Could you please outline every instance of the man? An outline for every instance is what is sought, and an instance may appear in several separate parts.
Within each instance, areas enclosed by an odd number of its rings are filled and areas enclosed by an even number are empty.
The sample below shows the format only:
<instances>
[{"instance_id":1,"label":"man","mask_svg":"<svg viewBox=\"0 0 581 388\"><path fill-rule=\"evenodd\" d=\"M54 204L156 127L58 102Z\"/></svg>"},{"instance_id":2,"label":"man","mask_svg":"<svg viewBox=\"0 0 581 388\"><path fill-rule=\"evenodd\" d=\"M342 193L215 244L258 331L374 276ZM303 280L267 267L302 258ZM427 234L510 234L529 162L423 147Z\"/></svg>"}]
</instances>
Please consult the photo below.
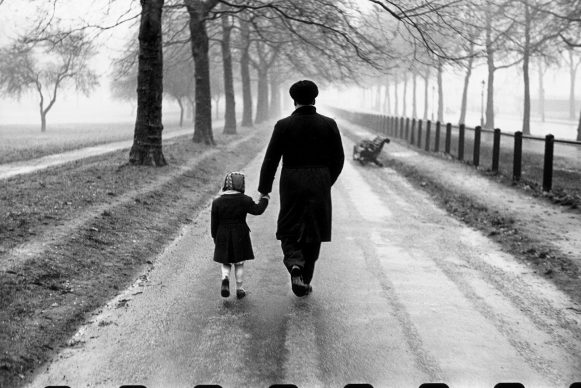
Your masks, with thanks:
<instances>
[{"instance_id":1,"label":"man","mask_svg":"<svg viewBox=\"0 0 581 388\"><path fill-rule=\"evenodd\" d=\"M268 146L262 166L258 191L264 195L271 193L274 177L279 163L282 157L282 168L280 180L280 210L278 219L276 237L280 240L284 257L283 262L291 276L292 291L298 296L308 295L312 290L310 283L313 276L315 262L318 258L321 242L331 241L331 227L332 211L330 190L342 170L344 162L344 154L340 134L335 120L316 113L315 99L318 95L318 88L312 81L302 80L292 85L289 91L296 108L292 115L277 122Z\"/></svg>"}]
</instances>

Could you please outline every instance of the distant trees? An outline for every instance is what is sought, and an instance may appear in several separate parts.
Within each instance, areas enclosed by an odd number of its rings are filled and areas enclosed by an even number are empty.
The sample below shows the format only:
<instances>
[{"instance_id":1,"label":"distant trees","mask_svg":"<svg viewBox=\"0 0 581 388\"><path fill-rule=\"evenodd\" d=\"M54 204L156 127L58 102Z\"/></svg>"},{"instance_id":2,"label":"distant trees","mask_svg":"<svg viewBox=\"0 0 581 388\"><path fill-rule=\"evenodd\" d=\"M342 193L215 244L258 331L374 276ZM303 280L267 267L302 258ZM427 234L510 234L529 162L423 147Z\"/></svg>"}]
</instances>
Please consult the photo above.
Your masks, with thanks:
<instances>
[{"instance_id":1,"label":"distant trees","mask_svg":"<svg viewBox=\"0 0 581 388\"><path fill-rule=\"evenodd\" d=\"M28 42L22 38L7 48L0 50L0 88L4 93L19 98L24 92L32 92L38 95L39 101L39 111L41 122L41 132L45 132L47 125L47 115L56 102L60 91L64 88L71 87L87 95L95 88L98 83L97 75L88 65L95 52L92 42L82 32L68 33L60 30L51 34L51 39L34 42Z\"/></svg>"}]
</instances>

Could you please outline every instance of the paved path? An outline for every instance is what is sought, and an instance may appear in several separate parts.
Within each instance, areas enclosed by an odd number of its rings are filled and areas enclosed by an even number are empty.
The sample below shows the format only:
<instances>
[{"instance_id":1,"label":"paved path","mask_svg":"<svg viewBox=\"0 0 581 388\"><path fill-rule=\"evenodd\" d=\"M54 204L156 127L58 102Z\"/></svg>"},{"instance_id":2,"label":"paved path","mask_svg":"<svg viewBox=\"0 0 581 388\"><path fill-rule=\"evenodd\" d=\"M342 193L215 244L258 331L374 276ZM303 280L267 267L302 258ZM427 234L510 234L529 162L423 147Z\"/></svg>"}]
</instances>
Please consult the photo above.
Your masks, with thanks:
<instances>
[{"instance_id":1,"label":"paved path","mask_svg":"<svg viewBox=\"0 0 581 388\"><path fill-rule=\"evenodd\" d=\"M416 148L405 144L401 141L397 140L384 147L389 158L414 167L418 171L425 176L429 176L435 181L447 186L449 190L466 196L489 209L514 220L514 227L521 230L527 230L531 236L537 236L543 239L544 243L567 255L581 268L581 256L575 253L581 252L581 218L577 212L573 212L566 207L551 203L543 198L536 198L525 194L519 189L502 184L494 180L484 176L470 165L421 152ZM339 125L343 130L353 134L358 138L370 138L376 135L360 126L352 124L344 120L340 120Z\"/></svg>"},{"instance_id":2,"label":"paved path","mask_svg":"<svg viewBox=\"0 0 581 388\"><path fill-rule=\"evenodd\" d=\"M57 154L49 155L35 159L4 164L0 164L0 180L9 178L14 176L28 174L47 168L86 158L92 157L119 150L132 148L133 139L129 140L119 141L95 146L87 147ZM171 139L189 134L193 134L193 128L174 130L170 132L164 133L163 138L164 142Z\"/></svg>"},{"instance_id":3,"label":"paved path","mask_svg":"<svg viewBox=\"0 0 581 388\"><path fill-rule=\"evenodd\" d=\"M295 298L290 289L289 278L281 262L280 246L273 238L278 205L277 192L265 215L249 219L257 259L247 264L245 286L250 294L242 300L220 298L219 266L210 260L213 246L209 233L209 208L205 209L157 259L154 268L95 315L70 341L70 347L60 352L51 364L45 366L30 387L50 385L117 387L123 384L142 384L148 387L185 387L213 383L228 387L266 387L275 383L291 383L301 387L342 387L348 383L369 383L376 387L416 387L425 382L445 382L451 387L492 387L500 381L519 381L527 387L568 387L572 381L581 381L581 319L566 296L521 264L481 234L454 220L392 170L358 166L349 160L334 190L334 242L324 244L313 282L314 293L306 298ZM249 188L255 188L261 154L246 169ZM345 150L350 150L353 144L345 139Z\"/></svg>"}]
</instances>

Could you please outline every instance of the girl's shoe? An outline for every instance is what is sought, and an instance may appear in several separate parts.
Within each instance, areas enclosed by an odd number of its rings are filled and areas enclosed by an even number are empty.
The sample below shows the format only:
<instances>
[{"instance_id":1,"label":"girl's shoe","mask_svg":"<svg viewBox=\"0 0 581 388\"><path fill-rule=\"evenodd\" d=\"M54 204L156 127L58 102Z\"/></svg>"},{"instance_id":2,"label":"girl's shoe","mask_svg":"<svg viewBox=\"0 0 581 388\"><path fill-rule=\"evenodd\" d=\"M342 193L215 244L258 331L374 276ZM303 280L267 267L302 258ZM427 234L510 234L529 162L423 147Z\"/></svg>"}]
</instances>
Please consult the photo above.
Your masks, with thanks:
<instances>
[{"instance_id":1,"label":"girl's shoe","mask_svg":"<svg viewBox=\"0 0 581 388\"><path fill-rule=\"evenodd\" d=\"M236 295L238 299L240 299L244 298L246 295L246 293L244 289L240 288L238 290L237 288Z\"/></svg>"},{"instance_id":2,"label":"girl's shoe","mask_svg":"<svg viewBox=\"0 0 581 388\"><path fill-rule=\"evenodd\" d=\"M221 296L225 298L230 296L229 285L229 280L227 277L222 280L221 291Z\"/></svg>"}]
</instances>

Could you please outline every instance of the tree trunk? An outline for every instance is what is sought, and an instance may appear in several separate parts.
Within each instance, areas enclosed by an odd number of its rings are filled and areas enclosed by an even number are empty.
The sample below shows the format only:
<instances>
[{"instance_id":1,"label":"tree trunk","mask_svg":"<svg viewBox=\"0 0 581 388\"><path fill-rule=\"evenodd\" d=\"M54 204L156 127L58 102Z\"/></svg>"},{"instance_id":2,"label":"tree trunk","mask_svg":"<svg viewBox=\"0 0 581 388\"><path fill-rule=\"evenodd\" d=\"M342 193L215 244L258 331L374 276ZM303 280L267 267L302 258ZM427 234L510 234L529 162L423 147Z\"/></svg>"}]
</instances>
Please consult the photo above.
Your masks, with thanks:
<instances>
[{"instance_id":1,"label":"tree trunk","mask_svg":"<svg viewBox=\"0 0 581 388\"><path fill-rule=\"evenodd\" d=\"M578 64L575 63L574 58L573 49L569 49L569 57L570 61L569 63L570 67L569 72L570 72L569 95L569 116L572 121L575 117L575 91L576 73Z\"/></svg>"},{"instance_id":2,"label":"tree trunk","mask_svg":"<svg viewBox=\"0 0 581 388\"><path fill-rule=\"evenodd\" d=\"M539 112L541 116L541 122L545 122L546 117L545 116L545 103L544 82L544 74L542 58L539 58Z\"/></svg>"},{"instance_id":3,"label":"tree trunk","mask_svg":"<svg viewBox=\"0 0 581 388\"><path fill-rule=\"evenodd\" d=\"M233 80L232 59L230 43L232 26L228 20L228 16L224 15L222 17L222 22L223 38L221 43L223 63L224 79L225 105L225 123L223 133L226 134L236 134L236 123L235 100L234 85Z\"/></svg>"},{"instance_id":4,"label":"tree trunk","mask_svg":"<svg viewBox=\"0 0 581 388\"><path fill-rule=\"evenodd\" d=\"M278 75L271 75L270 90L270 117L279 117L281 113L281 106L280 85L280 80L278 79Z\"/></svg>"},{"instance_id":5,"label":"tree trunk","mask_svg":"<svg viewBox=\"0 0 581 388\"><path fill-rule=\"evenodd\" d=\"M581 141L581 109L580 112L578 124L577 131L577 136L576 140L579 141Z\"/></svg>"},{"instance_id":6,"label":"tree trunk","mask_svg":"<svg viewBox=\"0 0 581 388\"><path fill-rule=\"evenodd\" d=\"M268 71L264 68L258 68L257 71L258 80L257 103L255 123L261 123L268 119L269 112L268 101Z\"/></svg>"},{"instance_id":7,"label":"tree trunk","mask_svg":"<svg viewBox=\"0 0 581 388\"><path fill-rule=\"evenodd\" d=\"M376 112L380 112L381 108L381 85L376 85L375 90L375 94L374 109Z\"/></svg>"},{"instance_id":8,"label":"tree trunk","mask_svg":"<svg viewBox=\"0 0 581 388\"><path fill-rule=\"evenodd\" d=\"M187 6L190 17L190 23L189 23L191 39L191 44L195 67L195 91L196 109L193 141L197 143L203 142L209 145L215 145L213 137L212 124L210 75L208 51L209 47L209 41L206 28L205 19L207 13L206 4L189 1Z\"/></svg>"},{"instance_id":9,"label":"tree trunk","mask_svg":"<svg viewBox=\"0 0 581 388\"><path fill-rule=\"evenodd\" d=\"M407 113L407 86L408 76L407 72L405 73L404 74L403 94L402 101L403 106L402 109L403 110L402 115L404 117L406 117Z\"/></svg>"},{"instance_id":10,"label":"tree trunk","mask_svg":"<svg viewBox=\"0 0 581 388\"><path fill-rule=\"evenodd\" d=\"M241 125L244 126L253 126L252 92L250 74L250 59L249 55L250 37L249 27L247 22L241 22L241 34L244 45L241 51L240 64L243 98L243 115Z\"/></svg>"},{"instance_id":11,"label":"tree trunk","mask_svg":"<svg viewBox=\"0 0 581 388\"><path fill-rule=\"evenodd\" d=\"M289 92L286 88L282 88L282 92L281 96L282 104L283 114L287 114L284 112L288 112L293 110L294 108L294 103L290 96Z\"/></svg>"},{"instance_id":12,"label":"tree trunk","mask_svg":"<svg viewBox=\"0 0 581 388\"><path fill-rule=\"evenodd\" d=\"M494 49L491 35L492 33L492 25L490 11L487 9L486 16L486 43L487 65L488 74L487 85L487 91L486 114L485 127L492 130L495 126L494 119L494 74L495 70L494 59Z\"/></svg>"},{"instance_id":13,"label":"tree trunk","mask_svg":"<svg viewBox=\"0 0 581 388\"><path fill-rule=\"evenodd\" d=\"M385 108L385 112L387 115L391 115L391 105L390 86L389 77L386 77L385 87L384 104Z\"/></svg>"},{"instance_id":14,"label":"tree trunk","mask_svg":"<svg viewBox=\"0 0 581 388\"><path fill-rule=\"evenodd\" d=\"M442 124L444 121L444 106L443 83L442 77L443 73L443 65L441 60L439 60L438 63L437 81L438 85L438 107L437 120L441 122Z\"/></svg>"},{"instance_id":15,"label":"tree trunk","mask_svg":"<svg viewBox=\"0 0 581 388\"><path fill-rule=\"evenodd\" d=\"M193 117L193 105L188 99L188 102L190 103L186 104L186 116L188 119L192 119Z\"/></svg>"},{"instance_id":16,"label":"tree trunk","mask_svg":"<svg viewBox=\"0 0 581 388\"><path fill-rule=\"evenodd\" d=\"M394 76L394 105L395 103L394 110L394 114L397 116L399 116L399 102L398 85L399 81L397 73Z\"/></svg>"},{"instance_id":17,"label":"tree trunk","mask_svg":"<svg viewBox=\"0 0 581 388\"><path fill-rule=\"evenodd\" d=\"M164 0L141 0L142 8L139 35L139 49L137 91L137 97L138 103L133 145L130 151L129 162L135 165L146 165L163 166L167 164L162 151L162 133L163 129L162 120L163 70L162 35L161 23Z\"/></svg>"},{"instance_id":18,"label":"tree trunk","mask_svg":"<svg viewBox=\"0 0 581 388\"><path fill-rule=\"evenodd\" d=\"M417 96L416 92L417 80L417 75L415 69L412 74L412 81L413 79L412 85L413 89L412 94L412 118L417 118Z\"/></svg>"},{"instance_id":19,"label":"tree trunk","mask_svg":"<svg viewBox=\"0 0 581 388\"><path fill-rule=\"evenodd\" d=\"M473 60L473 49L474 43L470 44L469 57L468 62L466 66L466 73L464 79L464 83L461 104L461 111L460 113L459 124L465 124L466 117L467 103L467 98L468 88L472 70Z\"/></svg>"},{"instance_id":20,"label":"tree trunk","mask_svg":"<svg viewBox=\"0 0 581 388\"><path fill-rule=\"evenodd\" d=\"M426 122L428 120L429 112L428 113L429 101L429 88L430 68L426 66L425 72L423 77L424 79L424 113L423 118Z\"/></svg>"},{"instance_id":21,"label":"tree trunk","mask_svg":"<svg viewBox=\"0 0 581 388\"><path fill-rule=\"evenodd\" d=\"M176 98L177 101L180 109L180 117L179 126L182 127L183 127L184 109L184 107L181 98Z\"/></svg>"},{"instance_id":22,"label":"tree trunk","mask_svg":"<svg viewBox=\"0 0 581 388\"><path fill-rule=\"evenodd\" d=\"M522 133L525 135L530 135L530 116L531 112L530 101L530 81L529 72L530 50L530 23L531 25L530 9L527 2L524 3L525 11L525 25L524 32L525 38L523 50L523 71L524 93L523 122Z\"/></svg>"},{"instance_id":23,"label":"tree trunk","mask_svg":"<svg viewBox=\"0 0 581 388\"><path fill-rule=\"evenodd\" d=\"M44 133L46 132L46 114L41 108L40 116L41 114L41 132Z\"/></svg>"},{"instance_id":24,"label":"tree trunk","mask_svg":"<svg viewBox=\"0 0 581 388\"><path fill-rule=\"evenodd\" d=\"M195 100L190 97L188 97L188 101L189 103L191 116L190 116L192 120L192 123L195 123L195 115L196 117L195 110L196 112Z\"/></svg>"}]
</instances>

